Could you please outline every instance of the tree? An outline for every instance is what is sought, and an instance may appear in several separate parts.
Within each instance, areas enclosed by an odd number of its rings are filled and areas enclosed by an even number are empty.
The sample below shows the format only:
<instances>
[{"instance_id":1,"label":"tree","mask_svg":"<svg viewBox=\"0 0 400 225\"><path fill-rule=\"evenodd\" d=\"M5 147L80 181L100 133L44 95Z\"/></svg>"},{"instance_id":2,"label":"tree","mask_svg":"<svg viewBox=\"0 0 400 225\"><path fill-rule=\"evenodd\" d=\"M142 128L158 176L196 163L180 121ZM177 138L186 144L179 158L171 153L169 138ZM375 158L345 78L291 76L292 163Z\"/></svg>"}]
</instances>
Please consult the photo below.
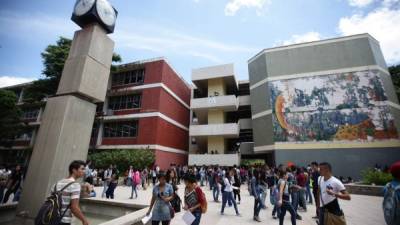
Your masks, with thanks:
<instances>
[{"instance_id":1,"label":"tree","mask_svg":"<svg viewBox=\"0 0 400 225\"><path fill-rule=\"evenodd\" d=\"M398 99L400 99L400 63L399 65L395 65L388 68L391 75L392 80L394 85L395 91L397 95Z\"/></svg>"},{"instance_id":2,"label":"tree","mask_svg":"<svg viewBox=\"0 0 400 225\"><path fill-rule=\"evenodd\" d=\"M131 164L135 169L141 170L153 165L155 161L155 156L154 151L147 149L117 149L115 150L107 150L99 152L92 153L88 155L88 159L94 163L95 168L108 168L112 164L116 164L119 171L122 173L128 169Z\"/></svg>"},{"instance_id":3,"label":"tree","mask_svg":"<svg viewBox=\"0 0 400 225\"><path fill-rule=\"evenodd\" d=\"M17 136L23 127L23 123L22 125L20 119L22 113L19 107L16 105L17 101L17 97L13 91L5 90L0 88L0 146L8 147L12 146L13 139Z\"/></svg>"},{"instance_id":4,"label":"tree","mask_svg":"<svg viewBox=\"0 0 400 225\"><path fill-rule=\"evenodd\" d=\"M45 77L41 79L34 81L33 84L26 88L24 95L24 101L30 102L41 101L43 98L51 96L55 94L57 90L64 66L66 60L68 56L72 42L72 40L64 37L60 37L57 41L55 45L50 45L46 47L45 51L40 54L43 60L44 68L42 73ZM121 57L117 54L114 53L112 60L114 62L121 62ZM115 66L111 66L111 71L115 71Z\"/></svg>"}]
</instances>

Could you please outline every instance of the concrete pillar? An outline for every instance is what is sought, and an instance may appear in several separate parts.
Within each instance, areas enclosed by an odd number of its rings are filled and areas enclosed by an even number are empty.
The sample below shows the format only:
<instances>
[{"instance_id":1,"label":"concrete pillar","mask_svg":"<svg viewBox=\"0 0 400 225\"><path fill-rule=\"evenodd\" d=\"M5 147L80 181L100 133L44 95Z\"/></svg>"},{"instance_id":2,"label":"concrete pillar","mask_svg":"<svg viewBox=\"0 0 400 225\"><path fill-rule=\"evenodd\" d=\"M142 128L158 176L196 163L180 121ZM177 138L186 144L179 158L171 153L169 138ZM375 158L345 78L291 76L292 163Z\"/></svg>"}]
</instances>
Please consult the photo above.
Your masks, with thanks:
<instances>
[{"instance_id":1,"label":"concrete pillar","mask_svg":"<svg viewBox=\"0 0 400 225\"><path fill-rule=\"evenodd\" d=\"M26 177L22 194L17 210L17 214L26 218L34 218L43 202L50 192L51 187L59 180L68 175L68 166L72 160L86 160L96 108L95 102L104 101L106 93L112 58L114 43L99 25L94 24L76 32L72 44L61 78L56 96L48 99L44 112L40 128L37 137Z\"/></svg>"}]
</instances>

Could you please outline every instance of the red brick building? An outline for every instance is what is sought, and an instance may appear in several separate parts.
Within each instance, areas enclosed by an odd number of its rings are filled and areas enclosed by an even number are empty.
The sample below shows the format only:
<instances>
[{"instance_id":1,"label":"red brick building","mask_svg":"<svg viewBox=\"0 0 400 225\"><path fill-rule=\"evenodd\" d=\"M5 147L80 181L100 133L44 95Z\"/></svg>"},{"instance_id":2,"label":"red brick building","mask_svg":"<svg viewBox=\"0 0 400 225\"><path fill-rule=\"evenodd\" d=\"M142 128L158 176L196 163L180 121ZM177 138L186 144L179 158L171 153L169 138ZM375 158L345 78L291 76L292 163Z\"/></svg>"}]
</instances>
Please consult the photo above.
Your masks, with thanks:
<instances>
[{"instance_id":1,"label":"red brick building","mask_svg":"<svg viewBox=\"0 0 400 225\"><path fill-rule=\"evenodd\" d=\"M156 159L155 163L163 169L168 168L171 164L186 165L188 156L188 137L190 110L190 86L176 72L164 58L159 58L120 65L115 73L111 74L105 102L98 104L96 120L94 123L90 148L94 151L118 149L146 149L155 151ZM40 115L44 108L29 108L26 114L32 124L32 132L15 142L14 150L33 147L34 137L40 122ZM10 89L22 89L17 93L20 97L23 93L23 85L19 85Z\"/></svg>"}]
</instances>

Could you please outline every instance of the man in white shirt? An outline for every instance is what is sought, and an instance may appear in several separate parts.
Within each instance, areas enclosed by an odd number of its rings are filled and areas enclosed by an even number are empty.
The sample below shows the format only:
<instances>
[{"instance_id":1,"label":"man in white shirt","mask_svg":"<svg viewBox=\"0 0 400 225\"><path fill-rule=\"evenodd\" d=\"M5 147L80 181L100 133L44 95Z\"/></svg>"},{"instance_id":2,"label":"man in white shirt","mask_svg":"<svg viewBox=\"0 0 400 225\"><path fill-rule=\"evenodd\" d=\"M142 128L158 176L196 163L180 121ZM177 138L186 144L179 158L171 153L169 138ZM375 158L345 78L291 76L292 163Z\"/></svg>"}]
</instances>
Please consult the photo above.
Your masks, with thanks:
<instances>
[{"instance_id":1,"label":"man in white shirt","mask_svg":"<svg viewBox=\"0 0 400 225\"><path fill-rule=\"evenodd\" d=\"M319 164L320 172L320 176L318 180L320 203L319 221L319 225L324 225L324 212L327 211L338 216L342 216L343 214L338 202L338 199L347 200L352 200L341 181L332 175L332 168L330 164L325 162Z\"/></svg>"},{"instance_id":2,"label":"man in white shirt","mask_svg":"<svg viewBox=\"0 0 400 225\"><path fill-rule=\"evenodd\" d=\"M109 184L111 180L112 172L112 165L110 165L110 167L108 169L104 171L103 182L103 187L102 198L103 198L108 188Z\"/></svg>"}]
</instances>

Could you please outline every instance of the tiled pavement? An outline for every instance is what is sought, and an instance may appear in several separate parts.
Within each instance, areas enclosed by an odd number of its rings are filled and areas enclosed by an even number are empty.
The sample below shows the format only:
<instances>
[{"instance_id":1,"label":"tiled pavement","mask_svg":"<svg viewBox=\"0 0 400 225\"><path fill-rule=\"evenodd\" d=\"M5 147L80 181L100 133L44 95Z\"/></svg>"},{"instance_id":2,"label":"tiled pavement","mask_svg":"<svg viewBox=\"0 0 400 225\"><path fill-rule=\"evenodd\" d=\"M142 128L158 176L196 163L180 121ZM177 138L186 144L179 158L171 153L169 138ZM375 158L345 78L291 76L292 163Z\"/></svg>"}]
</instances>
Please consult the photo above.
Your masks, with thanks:
<instances>
[{"instance_id":1,"label":"tiled pavement","mask_svg":"<svg viewBox=\"0 0 400 225\"><path fill-rule=\"evenodd\" d=\"M225 215L221 216L220 213L221 203L216 203L212 201L212 194L207 186L203 188L209 201L207 213L202 216L201 224L210 225L234 225L257 224L279 225L278 220L274 220L271 215L272 209L267 196L267 203L268 209L260 211L261 224L252 220L253 207L254 201L253 197L249 195L246 184L241 189L242 201L238 207L241 214L240 218L236 216L233 207L225 209ZM384 225L383 213L381 207L383 198L379 197L375 197L358 195L352 195L352 201L339 201L345 213L348 225ZM113 201L143 204L149 204L151 195L151 188L148 188L146 191L142 190L138 190L139 197L133 200L129 199L131 188L123 186L118 186L115 192L115 198ZM303 218L303 220L297 222L298 225L313 225L317 223L312 218L315 213L315 205L308 205L308 212L300 212L300 214ZM177 213L171 224L174 225L185 225L181 218L182 213ZM284 224L290 224L290 214L287 212ZM96 187L96 191L99 197L101 195L102 187ZM179 191L180 196L183 196L183 187L181 184Z\"/></svg>"}]
</instances>

